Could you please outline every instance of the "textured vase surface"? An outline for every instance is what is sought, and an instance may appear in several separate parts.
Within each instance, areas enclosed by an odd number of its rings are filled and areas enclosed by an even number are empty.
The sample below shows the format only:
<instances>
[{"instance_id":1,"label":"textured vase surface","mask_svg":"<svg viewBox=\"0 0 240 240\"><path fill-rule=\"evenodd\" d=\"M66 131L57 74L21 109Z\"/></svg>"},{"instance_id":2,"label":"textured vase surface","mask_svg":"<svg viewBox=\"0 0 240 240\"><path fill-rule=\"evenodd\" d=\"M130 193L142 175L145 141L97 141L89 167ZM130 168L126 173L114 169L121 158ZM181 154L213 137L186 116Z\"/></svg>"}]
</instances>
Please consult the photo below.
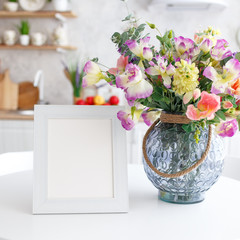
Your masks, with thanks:
<instances>
[{"instance_id":1,"label":"textured vase surface","mask_svg":"<svg viewBox=\"0 0 240 240\"><path fill-rule=\"evenodd\" d=\"M172 174L188 168L197 162L205 151L208 139L208 129L201 130L199 143L197 144L194 138L194 132L186 133L182 128L182 124L161 123L160 121L152 130L148 136L146 143L146 152L150 161L156 169L162 172ZM198 167L185 175L175 178L169 178L161 177L150 168L143 158L144 169L149 179L159 191L159 199L167 202L180 203L195 203L204 201L205 193L217 180L221 174L223 169L224 155L224 148L222 139L213 132L210 149L206 158L202 164Z\"/></svg>"}]
</instances>

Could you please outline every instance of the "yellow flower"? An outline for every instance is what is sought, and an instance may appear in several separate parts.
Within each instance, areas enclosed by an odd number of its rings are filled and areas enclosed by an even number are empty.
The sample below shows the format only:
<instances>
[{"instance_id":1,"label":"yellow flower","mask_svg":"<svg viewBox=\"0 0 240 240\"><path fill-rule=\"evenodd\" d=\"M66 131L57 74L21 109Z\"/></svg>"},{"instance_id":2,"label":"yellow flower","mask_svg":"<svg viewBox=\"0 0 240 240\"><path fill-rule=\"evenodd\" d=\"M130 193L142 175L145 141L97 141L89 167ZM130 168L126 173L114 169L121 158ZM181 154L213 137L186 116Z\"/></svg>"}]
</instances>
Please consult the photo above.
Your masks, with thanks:
<instances>
[{"instance_id":1,"label":"yellow flower","mask_svg":"<svg viewBox=\"0 0 240 240\"><path fill-rule=\"evenodd\" d=\"M181 62L178 62L174 65L177 67L173 77L173 90L179 95L184 95L185 93L194 91L197 87L199 83L198 79L199 77L198 72L199 74L199 71L197 67L196 68L195 63L189 64L184 60L182 58Z\"/></svg>"}]
</instances>

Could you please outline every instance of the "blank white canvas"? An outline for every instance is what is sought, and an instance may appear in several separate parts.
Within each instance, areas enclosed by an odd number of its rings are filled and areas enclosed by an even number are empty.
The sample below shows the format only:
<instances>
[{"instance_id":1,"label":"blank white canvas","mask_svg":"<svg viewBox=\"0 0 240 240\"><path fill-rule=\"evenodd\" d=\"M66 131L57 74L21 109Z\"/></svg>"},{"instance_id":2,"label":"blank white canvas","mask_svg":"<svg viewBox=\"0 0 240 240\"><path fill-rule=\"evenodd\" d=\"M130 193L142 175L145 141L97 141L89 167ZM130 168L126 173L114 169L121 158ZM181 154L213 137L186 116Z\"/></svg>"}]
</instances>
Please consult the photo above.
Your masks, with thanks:
<instances>
[{"instance_id":1,"label":"blank white canvas","mask_svg":"<svg viewBox=\"0 0 240 240\"><path fill-rule=\"evenodd\" d=\"M47 193L49 199L63 199L69 198L73 199L84 198L114 198L113 167L112 132L112 123L111 119L48 119L48 169L48 181Z\"/></svg>"}]
</instances>

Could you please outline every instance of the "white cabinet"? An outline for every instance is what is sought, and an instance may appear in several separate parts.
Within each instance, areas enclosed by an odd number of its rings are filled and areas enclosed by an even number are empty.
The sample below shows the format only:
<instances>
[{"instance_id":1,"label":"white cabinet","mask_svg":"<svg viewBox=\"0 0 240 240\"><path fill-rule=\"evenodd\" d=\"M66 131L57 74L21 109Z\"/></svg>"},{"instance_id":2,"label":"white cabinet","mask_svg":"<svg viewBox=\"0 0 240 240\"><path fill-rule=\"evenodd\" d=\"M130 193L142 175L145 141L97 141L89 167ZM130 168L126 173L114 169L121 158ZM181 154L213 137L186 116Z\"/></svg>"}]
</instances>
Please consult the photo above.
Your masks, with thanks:
<instances>
[{"instance_id":1,"label":"white cabinet","mask_svg":"<svg viewBox=\"0 0 240 240\"><path fill-rule=\"evenodd\" d=\"M34 125L32 120L0 120L0 154L3 153L9 152L26 151L32 151L33 149L33 125Z\"/></svg>"}]
</instances>

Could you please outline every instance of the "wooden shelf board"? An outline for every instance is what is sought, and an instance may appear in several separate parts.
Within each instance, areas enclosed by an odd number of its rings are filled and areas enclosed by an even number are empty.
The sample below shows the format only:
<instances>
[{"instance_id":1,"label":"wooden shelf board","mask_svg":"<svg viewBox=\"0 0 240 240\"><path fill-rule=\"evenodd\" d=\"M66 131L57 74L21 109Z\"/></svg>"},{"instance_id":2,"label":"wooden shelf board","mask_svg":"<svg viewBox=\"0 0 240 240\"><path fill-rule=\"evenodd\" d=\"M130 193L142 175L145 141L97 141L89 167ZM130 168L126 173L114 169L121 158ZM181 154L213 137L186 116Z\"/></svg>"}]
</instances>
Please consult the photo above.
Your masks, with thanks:
<instances>
[{"instance_id":1,"label":"wooden shelf board","mask_svg":"<svg viewBox=\"0 0 240 240\"><path fill-rule=\"evenodd\" d=\"M77 48L78 47L70 46L61 46L49 45L35 46L33 45L23 46L19 44L13 45L11 46L0 44L0 50L5 50L12 49L19 50L17 49L22 50L55 50L59 49L72 50L76 50Z\"/></svg>"},{"instance_id":2,"label":"wooden shelf board","mask_svg":"<svg viewBox=\"0 0 240 240\"><path fill-rule=\"evenodd\" d=\"M22 11L11 12L7 11L0 11L0 18L55 18L55 16L57 13L62 15L63 16L67 18L75 18L77 17L73 12L69 11L64 12L50 11L38 11L34 12Z\"/></svg>"},{"instance_id":3,"label":"wooden shelf board","mask_svg":"<svg viewBox=\"0 0 240 240\"><path fill-rule=\"evenodd\" d=\"M0 110L0 120L34 120L34 116L32 115L23 115L18 113L18 111L4 110Z\"/></svg>"}]
</instances>

